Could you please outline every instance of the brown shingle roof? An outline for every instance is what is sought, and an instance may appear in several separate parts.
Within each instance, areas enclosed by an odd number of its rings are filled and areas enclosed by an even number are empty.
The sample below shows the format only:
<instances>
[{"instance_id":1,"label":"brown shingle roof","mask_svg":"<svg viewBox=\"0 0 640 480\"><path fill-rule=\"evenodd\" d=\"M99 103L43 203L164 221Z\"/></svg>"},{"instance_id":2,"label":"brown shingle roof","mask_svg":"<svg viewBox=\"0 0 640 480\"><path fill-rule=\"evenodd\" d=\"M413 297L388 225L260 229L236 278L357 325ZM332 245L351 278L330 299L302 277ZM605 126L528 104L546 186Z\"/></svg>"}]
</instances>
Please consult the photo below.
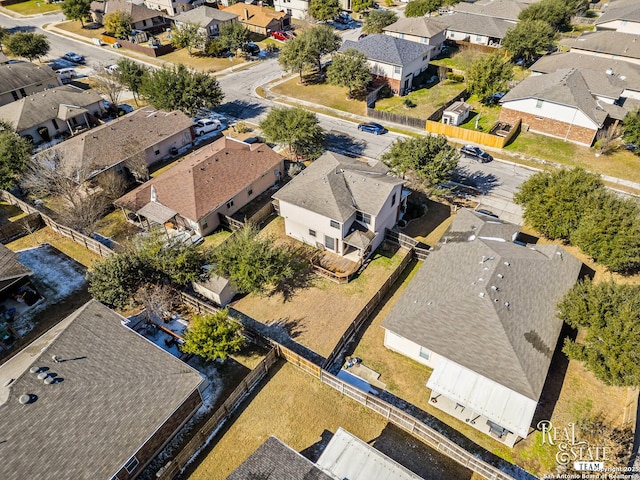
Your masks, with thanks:
<instances>
[{"instance_id":1,"label":"brown shingle roof","mask_svg":"<svg viewBox=\"0 0 640 480\"><path fill-rule=\"evenodd\" d=\"M241 2L239 2L224 9L225 12L232 13L238 15L238 21L244 23L261 27L267 27L272 20L279 20L283 18L287 15L286 12L279 12L269 9ZM248 20L245 15L245 10L248 11L249 17Z\"/></svg>"},{"instance_id":2,"label":"brown shingle roof","mask_svg":"<svg viewBox=\"0 0 640 480\"><path fill-rule=\"evenodd\" d=\"M282 162L282 157L266 145L261 143L251 145L225 137L192 153L175 166L120 198L115 203L136 212L151 200L151 187L155 187L157 202L177 212L184 217L196 221L219 206L225 203L266 173Z\"/></svg>"},{"instance_id":3,"label":"brown shingle roof","mask_svg":"<svg viewBox=\"0 0 640 480\"><path fill-rule=\"evenodd\" d=\"M138 22L163 16L161 12L147 8L143 5L138 5L126 0L108 0L105 4L104 9L105 15L117 11L128 13L131 17L133 23Z\"/></svg>"}]
</instances>

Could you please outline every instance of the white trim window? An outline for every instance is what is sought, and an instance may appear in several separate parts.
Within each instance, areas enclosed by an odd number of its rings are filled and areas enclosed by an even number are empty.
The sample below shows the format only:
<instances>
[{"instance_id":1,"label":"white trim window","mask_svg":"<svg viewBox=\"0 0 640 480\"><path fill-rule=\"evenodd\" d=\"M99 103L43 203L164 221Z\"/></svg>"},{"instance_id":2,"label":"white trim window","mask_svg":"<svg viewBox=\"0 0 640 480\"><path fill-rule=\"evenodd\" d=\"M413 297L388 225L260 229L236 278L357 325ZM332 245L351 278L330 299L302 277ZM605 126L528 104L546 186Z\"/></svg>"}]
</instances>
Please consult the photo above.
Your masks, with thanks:
<instances>
[{"instance_id":1,"label":"white trim window","mask_svg":"<svg viewBox=\"0 0 640 480\"><path fill-rule=\"evenodd\" d=\"M134 456L132 456L124 466L125 470L130 474L131 473L138 467L139 463L138 459Z\"/></svg>"}]
</instances>

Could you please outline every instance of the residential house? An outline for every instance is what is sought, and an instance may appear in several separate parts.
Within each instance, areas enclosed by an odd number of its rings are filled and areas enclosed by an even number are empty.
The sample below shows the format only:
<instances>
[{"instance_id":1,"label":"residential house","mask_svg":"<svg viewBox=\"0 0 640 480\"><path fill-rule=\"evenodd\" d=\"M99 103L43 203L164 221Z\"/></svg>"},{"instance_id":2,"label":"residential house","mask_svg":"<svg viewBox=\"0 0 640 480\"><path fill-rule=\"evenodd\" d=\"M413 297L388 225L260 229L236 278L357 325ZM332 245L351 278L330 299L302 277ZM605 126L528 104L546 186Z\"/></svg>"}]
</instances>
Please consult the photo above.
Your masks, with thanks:
<instances>
[{"instance_id":1,"label":"residential house","mask_svg":"<svg viewBox=\"0 0 640 480\"><path fill-rule=\"evenodd\" d=\"M62 85L57 75L50 67L43 65L39 65L29 62L10 63L0 64L0 106L5 105L37 92Z\"/></svg>"},{"instance_id":2,"label":"residential house","mask_svg":"<svg viewBox=\"0 0 640 480\"><path fill-rule=\"evenodd\" d=\"M500 19L518 23L520 13L533 3L536 3L541 0L478 0L474 2L460 2L450 7L455 12L465 13L484 17Z\"/></svg>"},{"instance_id":3,"label":"residential house","mask_svg":"<svg viewBox=\"0 0 640 480\"><path fill-rule=\"evenodd\" d=\"M91 13L93 21L98 23L103 24L107 15L117 11L125 13L131 16L133 30L138 30L145 31L162 29L166 24L164 17L157 9L148 8L142 4L138 4L125 0L107 0L104 2L91 2Z\"/></svg>"},{"instance_id":4,"label":"residential house","mask_svg":"<svg viewBox=\"0 0 640 480\"><path fill-rule=\"evenodd\" d=\"M156 223L163 224L169 221L203 236L213 232L220 224L220 216L231 216L252 200L279 182L283 174L284 162L283 158L263 143L249 144L229 138L223 137L212 144L199 149L183 159L178 164L118 199L114 204Z\"/></svg>"},{"instance_id":5,"label":"residential house","mask_svg":"<svg viewBox=\"0 0 640 480\"><path fill-rule=\"evenodd\" d=\"M636 64L640 64L640 34L623 33L614 31L603 30L599 31L585 33L574 39L562 39L559 44L568 47L570 52L592 55L617 60L621 60Z\"/></svg>"},{"instance_id":6,"label":"residential house","mask_svg":"<svg viewBox=\"0 0 640 480\"><path fill-rule=\"evenodd\" d=\"M433 47L432 56L438 56L446 39L446 32L447 26L442 23L435 17L414 17L412 18L402 18L390 25L383 28L384 34L418 43L429 45Z\"/></svg>"},{"instance_id":7,"label":"residential house","mask_svg":"<svg viewBox=\"0 0 640 480\"><path fill-rule=\"evenodd\" d=\"M129 480L134 479L197 410L202 403L201 392L207 385L198 372L124 325L125 319L95 300L91 300L52 328L0 367L0 414L3 420L2 457L0 464L0 477L7 479L32 479L71 478L79 480L95 478Z\"/></svg>"},{"instance_id":8,"label":"residential house","mask_svg":"<svg viewBox=\"0 0 640 480\"><path fill-rule=\"evenodd\" d=\"M389 170L383 163L373 160L367 162L331 152L326 152L272 196L277 202L277 210L284 219L286 234L307 244L359 261L367 258L384 240L385 229L394 227L404 211L408 192L403 190L404 180L388 175Z\"/></svg>"},{"instance_id":9,"label":"residential house","mask_svg":"<svg viewBox=\"0 0 640 480\"><path fill-rule=\"evenodd\" d=\"M516 25L515 21L461 12L455 12L450 14L444 15L437 17L438 21L446 25L447 29L446 37L449 41L462 42L493 47L500 47L502 41L508 31Z\"/></svg>"},{"instance_id":10,"label":"residential house","mask_svg":"<svg viewBox=\"0 0 640 480\"><path fill-rule=\"evenodd\" d=\"M200 6L204 5L205 1L203 0L144 0L145 6L153 10L161 11L170 16L173 16Z\"/></svg>"},{"instance_id":11,"label":"residential house","mask_svg":"<svg viewBox=\"0 0 640 480\"><path fill-rule=\"evenodd\" d=\"M237 15L237 21L244 25L250 31L261 35L268 36L271 31L281 31L290 25L290 20L291 16L286 12L278 11L260 6L240 2L223 9L225 12Z\"/></svg>"},{"instance_id":12,"label":"residential house","mask_svg":"<svg viewBox=\"0 0 640 480\"><path fill-rule=\"evenodd\" d=\"M463 208L458 213L436 249L430 254L382 324L385 331L384 346L434 370L426 383L431 392L429 400L432 405L512 447L518 437L527 438L538 402L540 398L562 326L562 321L556 317L558 300L573 286L581 271L582 263L557 245L526 245L518 240L519 227Z\"/></svg>"},{"instance_id":13,"label":"residential house","mask_svg":"<svg viewBox=\"0 0 640 480\"><path fill-rule=\"evenodd\" d=\"M466 121L470 114L471 110L471 106L463 101L456 101L444 110L442 116L442 123L457 126L462 124Z\"/></svg>"},{"instance_id":14,"label":"residential house","mask_svg":"<svg viewBox=\"0 0 640 480\"><path fill-rule=\"evenodd\" d=\"M414 78L427 69L434 47L427 44L418 43L388 35L377 34L368 36L358 41L346 40L338 51L343 52L349 49L354 49L365 54L368 60L374 80L386 82L394 92L403 95L409 92Z\"/></svg>"},{"instance_id":15,"label":"residential house","mask_svg":"<svg viewBox=\"0 0 640 480\"><path fill-rule=\"evenodd\" d=\"M306 20L309 16L309 12L308 14L310 0L274 0L273 3L275 10L287 13L291 18ZM353 0L338 0L343 11L351 11L352 7L351 4ZM227 1L229 0L222 0Z\"/></svg>"},{"instance_id":16,"label":"residential house","mask_svg":"<svg viewBox=\"0 0 640 480\"><path fill-rule=\"evenodd\" d=\"M607 6L602 15L596 19L595 24L597 30L611 30L622 33L640 35L640 3L636 0L616 0L608 2Z\"/></svg>"},{"instance_id":17,"label":"residential house","mask_svg":"<svg viewBox=\"0 0 640 480\"><path fill-rule=\"evenodd\" d=\"M179 14L174 19L176 26L180 28L185 24L190 23L199 25L201 33L210 38L218 36L221 25L235 22L238 16L227 11L207 6L201 6Z\"/></svg>"},{"instance_id":18,"label":"residential house","mask_svg":"<svg viewBox=\"0 0 640 480\"><path fill-rule=\"evenodd\" d=\"M6 295L9 290L14 288L25 281L29 277L34 274L31 270L20 262L17 254L0 243L0 298L5 295Z\"/></svg>"},{"instance_id":19,"label":"residential house","mask_svg":"<svg viewBox=\"0 0 640 480\"><path fill-rule=\"evenodd\" d=\"M70 134L80 129L86 129L97 124L97 118L103 113L102 98L95 90L83 90L67 84L30 95L8 105L0 106L0 118L10 124L19 135L30 139L35 143L47 141L56 136Z\"/></svg>"},{"instance_id":20,"label":"residential house","mask_svg":"<svg viewBox=\"0 0 640 480\"><path fill-rule=\"evenodd\" d=\"M71 176L75 172L82 172L82 176L94 177L102 172L112 169L118 172L125 172L129 161L140 161L149 166L167 157L175 150L191 143L193 139L192 120L180 111L167 112L148 107L144 107L91 130L75 136L42 152L41 155L56 156L61 162L62 168L66 168Z\"/></svg>"},{"instance_id":21,"label":"residential house","mask_svg":"<svg viewBox=\"0 0 640 480\"><path fill-rule=\"evenodd\" d=\"M549 74L530 76L518 84L501 99L502 109L500 115L500 121L514 125L520 118L530 131L586 146L591 146L598 132L626 116L628 110L616 104L625 89L612 76L602 72L565 68Z\"/></svg>"},{"instance_id":22,"label":"residential house","mask_svg":"<svg viewBox=\"0 0 640 480\"><path fill-rule=\"evenodd\" d=\"M421 478L356 436L339 427L326 446L315 464L276 438L271 436L230 475L227 480L277 479L284 480L333 480L338 479L361 480L383 479L404 480L421 480Z\"/></svg>"}]
</instances>

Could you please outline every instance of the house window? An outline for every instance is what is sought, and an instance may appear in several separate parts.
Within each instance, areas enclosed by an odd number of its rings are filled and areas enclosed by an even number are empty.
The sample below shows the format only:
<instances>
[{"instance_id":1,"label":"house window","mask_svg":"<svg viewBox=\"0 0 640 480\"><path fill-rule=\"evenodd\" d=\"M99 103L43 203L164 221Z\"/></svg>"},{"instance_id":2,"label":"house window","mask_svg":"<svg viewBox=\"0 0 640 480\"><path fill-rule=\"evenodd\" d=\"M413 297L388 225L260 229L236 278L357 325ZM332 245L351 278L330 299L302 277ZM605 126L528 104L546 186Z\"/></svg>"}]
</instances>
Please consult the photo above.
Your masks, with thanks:
<instances>
[{"instance_id":1,"label":"house window","mask_svg":"<svg viewBox=\"0 0 640 480\"><path fill-rule=\"evenodd\" d=\"M399 66L394 66L394 73L396 74L400 74L401 72L401 67Z\"/></svg>"},{"instance_id":2,"label":"house window","mask_svg":"<svg viewBox=\"0 0 640 480\"><path fill-rule=\"evenodd\" d=\"M25 88L20 88L19 90L21 95L24 97L28 96L27 95L24 89Z\"/></svg>"},{"instance_id":3,"label":"house window","mask_svg":"<svg viewBox=\"0 0 640 480\"><path fill-rule=\"evenodd\" d=\"M430 54L428 53L427 53L423 55L423 61L428 61L429 59Z\"/></svg>"},{"instance_id":4,"label":"house window","mask_svg":"<svg viewBox=\"0 0 640 480\"><path fill-rule=\"evenodd\" d=\"M229 209L234 205L234 201L232 200L230 200L230 201L226 203L227 210L228 209Z\"/></svg>"},{"instance_id":5,"label":"house window","mask_svg":"<svg viewBox=\"0 0 640 480\"><path fill-rule=\"evenodd\" d=\"M330 220L330 226L333 228L339 229L340 227L339 223L338 222L334 220Z\"/></svg>"},{"instance_id":6,"label":"house window","mask_svg":"<svg viewBox=\"0 0 640 480\"><path fill-rule=\"evenodd\" d=\"M423 347L421 347L420 350L419 356L424 359L427 360L429 360L430 359L431 351Z\"/></svg>"},{"instance_id":7,"label":"house window","mask_svg":"<svg viewBox=\"0 0 640 480\"><path fill-rule=\"evenodd\" d=\"M117 476L118 475L114 475L114 476L109 479L111 480L119 480Z\"/></svg>"},{"instance_id":8,"label":"house window","mask_svg":"<svg viewBox=\"0 0 640 480\"><path fill-rule=\"evenodd\" d=\"M396 196L395 192L392 196L391 206L394 206L396 202Z\"/></svg>"},{"instance_id":9,"label":"house window","mask_svg":"<svg viewBox=\"0 0 640 480\"><path fill-rule=\"evenodd\" d=\"M400 33L399 36L400 39L404 39L404 33Z\"/></svg>"},{"instance_id":10,"label":"house window","mask_svg":"<svg viewBox=\"0 0 640 480\"><path fill-rule=\"evenodd\" d=\"M476 35L475 41L476 40L477 42L481 42L483 40L483 36L479 35Z\"/></svg>"},{"instance_id":11,"label":"house window","mask_svg":"<svg viewBox=\"0 0 640 480\"><path fill-rule=\"evenodd\" d=\"M124 467L127 472L127 473L131 473L136 469L139 464L139 463L138 459L134 456L126 463Z\"/></svg>"},{"instance_id":12,"label":"house window","mask_svg":"<svg viewBox=\"0 0 640 480\"><path fill-rule=\"evenodd\" d=\"M204 229L208 228L208 223L205 221L202 226L203 230Z\"/></svg>"},{"instance_id":13,"label":"house window","mask_svg":"<svg viewBox=\"0 0 640 480\"><path fill-rule=\"evenodd\" d=\"M52 119L52 123L54 127L56 130L60 128L59 127L57 123L56 119Z\"/></svg>"},{"instance_id":14,"label":"house window","mask_svg":"<svg viewBox=\"0 0 640 480\"><path fill-rule=\"evenodd\" d=\"M155 149L154 153L155 153L156 156L160 154L160 150L159 149Z\"/></svg>"},{"instance_id":15,"label":"house window","mask_svg":"<svg viewBox=\"0 0 640 480\"><path fill-rule=\"evenodd\" d=\"M426 37L421 37L421 43L425 44L429 43L428 42Z\"/></svg>"},{"instance_id":16,"label":"house window","mask_svg":"<svg viewBox=\"0 0 640 480\"><path fill-rule=\"evenodd\" d=\"M371 224L371 215L368 214L357 210L356 215L356 220L362 222L366 224Z\"/></svg>"},{"instance_id":17,"label":"house window","mask_svg":"<svg viewBox=\"0 0 640 480\"><path fill-rule=\"evenodd\" d=\"M453 32L449 32L449 38L453 38L455 37L455 33Z\"/></svg>"},{"instance_id":18,"label":"house window","mask_svg":"<svg viewBox=\"0 0 640 480\"><path fill-rule=\"evenodd\" d=\"M146 20L143 20L142 22L143 26L147 26L147 24Z\"/></svg>"},{"instance_id":19,"label":"house window","mask_svg":"<svg viewBox=\"0 0 640 480\"><path fill-rule=\"evenodd\" d=\"M19 100L19 96L17 95L16 91L12 91L11 93L14 99L14 101L15 101Z\"/></svg>"},{"instance_id":20,"label":"house window","mask_svg":"<svg viewBox=\"0 0 640 480\"><path fill-rule=\"evenodd\" d=\"M325 236L325 244L326 248L333 250L335 250L335 240L333 237Z\"/></svg>"},{"instance_id":21,"label":"house window","mask_svg":"<svg viewBox=\"0 0 640 480\"><path fill-rule=\"evenodd\" d=\"M543 100L539 99L538 99L536 103L536 108L542 108L543 104Z\"/></svg>"},{"instance_id":22,"label":"house window","mask_svg":"<svg viewBox=\"0 0 640 480\"><path fill-rule=\"evenodd\" d=\"M247 193L250 197L253 193L253 188L254 187L250 186L247 191Z\"/></svg>"},{"instance_id":23,"label":"house window","mask_svg":"<svg viewBox=\"0 0 640 480\"><path fill-rule=\"evenodd\" d=\"M311 229L309 229L309 235L312 237L316 237L316 231Z\"/></svg>"}]
</instances>

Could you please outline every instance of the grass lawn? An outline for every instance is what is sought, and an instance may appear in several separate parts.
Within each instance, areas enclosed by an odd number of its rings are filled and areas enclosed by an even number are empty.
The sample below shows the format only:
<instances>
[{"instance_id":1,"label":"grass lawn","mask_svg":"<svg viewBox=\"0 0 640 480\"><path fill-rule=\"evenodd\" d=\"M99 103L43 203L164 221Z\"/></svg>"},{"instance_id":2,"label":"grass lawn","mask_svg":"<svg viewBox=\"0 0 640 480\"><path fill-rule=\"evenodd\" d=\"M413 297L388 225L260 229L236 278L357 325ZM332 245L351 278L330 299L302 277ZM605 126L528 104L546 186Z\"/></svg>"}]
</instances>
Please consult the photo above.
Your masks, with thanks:
<instances>
[{"instance_id":1,"label":"grass lawn","mask_svg":"<svg viewBox=\"0 0 640 480\"><path fill-rule=\"evenodd\" d=\"M280 294L275 294L269 297L262 297L258 295L248 295L234 302L233 306L240 311L265 324L281 324L295 340L325 357L331 352L350 323L384 283L396 266L400 263L406 252L402 250L380 253L380 249L373 255L372 260L359 276L347 284L340 285L319 277L313 277L310 286L297 290L290 299L286 299ZM263 231L271 234L281 241L290 241L299 246L299 242L295 242L284 235L284 220L278 216L268 224Z\"/></svg>"},{"instance_id":2,"label":"grass lawn","mask_svg":"<svg viewBox=\"0 0 640 480\"><path fill-rule=\"evenodd\" d=\"M216 247L223 243L231 234L229 230L219 229L214 232L204 237L204 242L202 245L206 247Z\"/></svg>"},{"instance_id":3,"label":"grass lawn","mask_svg":"<svg viewBox=\"0 0 640 480\"><path fill-rule=\"evenodd\" d=\"M140 229L131 223L126 221L123 213L120 209L116 209L101 219L96 226L95 231L101 235L110 238L120 243L124 242L131 238L135 234L140 232Z\"/></svg>"},{"instance_id":4,"label":"grass lawn","mask_svg":"<svg viewBox=\"0 0 640 480\"><path fill-rule=\"evenodd\" d=\"M79 244L74 242L70 239L55 232L48 227L45 227L29 235L20 238L5 245L10 249L14 251L35 247L44 243L48 243L86 267L90 268L94 261L101 260L101 257Z\"/></svg>"},{"instance_id":5,"label":"grass lawn","mask_svg":"<svg viewBox=\"0 0 640 480\"><path fill-rule=\"evenodd\" d=\"M6 9L21 15L36 15L60 10L61 6L60 4L49 4L42 0L29 0L19 3L5 6Z\"/></svg>"},{"instance_id":6,"label":"grass lawn","mask_svg":"<svg viewBox=\"0 0 640 480\"><path fill-rule=\"evenodd\" d=\"M87 39L100 38L104 32L104 28L93 29L89 29L83 28L81 23L78 21L65 21L55 25L55 27L68 32L86 37Z\"/></svg>"},{"instance_id":7,"label":"grass lawn","mask_svg":"<svg viewBox=\"0 0 640 480\"><path fill-rule=\"evenodd\" d=\"M390 98L380 99L376 101L376 110L379 110L412 117L417 118L427 119L433 112L463 91L466 86L462 83L457 83L446 80L428 88L424 88L410 93L404 97L394 96ZM411 100L416 106L412 108L406 108L403 103L407 99Z\"/></svg>"},{"instance_id":8,"label":"grass lawn","mask_svg":"<svg viewBox=\"0 0 640 480\"><path fill-rule=\"evenodd\" d=\"M268 438L272 435L313 461L317 460L322 450L338 427L342 427L417 473L423 478L434 479L479 480L480 478L448 458L434 451L401 430L387 423L384 418L361 405L351 400L290 364L277 364L271 371L268 382L251 397L251 401L233 422L228 425L189 477L192 480L223 480Z\"/></svg>"},{"instance_id":9,"label":"grass lawn","mask_svg":"<svg viewBox=\"0 0 640 480\"><path fill-rule=\"evenodd\" d=\"M176 64L180 63L201 72L212 73L231 67L246 63L243 57L233 57L231 62L228 58L221 58L202 56L197 55L197 52L193 52L193 56L189 56L187 49L180 49L169 53L160 57L163 61L170 62Z\"/></svg>"},{"instance_id":10,"label":"grass lawn","mask_svg":"<svg viewBox=\"0 0 640 480\"><path fill-rule=\"evenodd\" d=\"M19 208L6 202L0 202L0 224L7 222L12 222L21 218L28 214Z\"/></svg>"},{"instance_id":11,"label":"grass lawn","mask_svg":"<svg viewBox=\"0 0 640 480\"><path fill-rule=\"evenodd\" d=\"M485 55L483 52L471 49L461 48L463 49L453 49L449 55L432 61L430 63L438 66L443 65L456 70L466 71L475 60Z\"/></svg>"},{"instance_id":12,"label":"grass lawn","mask_svg":"<svg viewBox=\"0 0 640 480\"><path fill-rule=\"evenodd\" d=\"M321 105L335 109L359 115L366 115L366 106L364 101L352 100L347 100L347 89L344 87L339 87L325 83L323 84L309 84L303 85L299 84L299 77L297 76L270 89L275 93L280 94Z\"/></svg>"},{"instance_id":13,"label":"grass lawn","mask_svg":"<svg viewBox=\"0 0 640 480\"><path fill-rule=\"evenodd\" d=\"M498 105L487 106L482 104L476 95L473 95L466 101L473 107L469 118L464 124L458 125L462 128L472 130L476 130L476 120L478 120L478 130L483 132L488 133L490 130L498 120L501 109Z\"/></svg>"}]
</instances>

